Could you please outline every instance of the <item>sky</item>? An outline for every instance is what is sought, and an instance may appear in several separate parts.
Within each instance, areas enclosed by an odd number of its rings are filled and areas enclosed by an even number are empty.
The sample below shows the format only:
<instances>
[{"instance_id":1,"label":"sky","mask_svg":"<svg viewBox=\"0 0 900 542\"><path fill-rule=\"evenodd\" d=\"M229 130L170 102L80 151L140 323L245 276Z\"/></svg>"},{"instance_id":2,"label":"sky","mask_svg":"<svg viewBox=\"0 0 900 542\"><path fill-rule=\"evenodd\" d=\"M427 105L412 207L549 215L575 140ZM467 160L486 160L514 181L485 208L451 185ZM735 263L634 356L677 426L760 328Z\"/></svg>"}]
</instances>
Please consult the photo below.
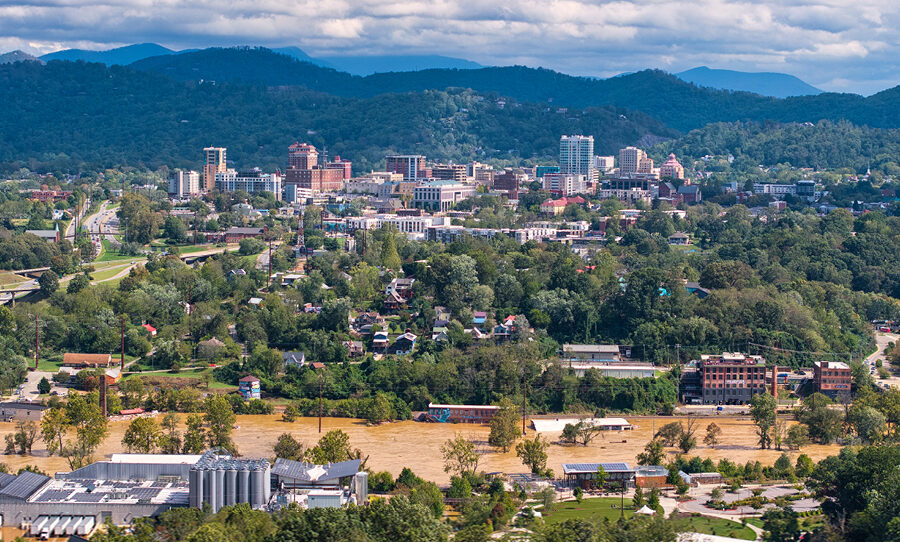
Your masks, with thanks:
<instances>
[{"instance_id":1,"label":"sky","mask_svg":"<svg viewBox=\"0 0 900 542\"><path fill-rule=\"evenodd\" d=\"M484 64L540 66L575 75L605 77L652 67L675 72L703 65L714 68L790 73L823 90L869 94L900 84L900 3L896 0L762 0L758 1L694 0L547 1L539 0L191 0L0 0L0 52L19 49L36 55L69 48L101 49L151 41L175 49L238 45L298 46L312 56L387 54L438 54L463 58Z\"/></svg>"}]
</instances>

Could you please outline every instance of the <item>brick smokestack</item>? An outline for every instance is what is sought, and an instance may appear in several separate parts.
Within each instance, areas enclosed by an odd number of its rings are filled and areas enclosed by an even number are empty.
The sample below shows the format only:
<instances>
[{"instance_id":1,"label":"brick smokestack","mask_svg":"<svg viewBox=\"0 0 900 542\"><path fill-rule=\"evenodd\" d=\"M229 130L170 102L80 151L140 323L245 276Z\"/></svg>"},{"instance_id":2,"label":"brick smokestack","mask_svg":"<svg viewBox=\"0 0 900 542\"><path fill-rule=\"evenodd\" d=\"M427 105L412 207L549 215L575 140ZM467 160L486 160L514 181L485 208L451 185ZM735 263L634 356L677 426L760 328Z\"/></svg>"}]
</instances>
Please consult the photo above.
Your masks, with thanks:
<instances>
[{"instance_id":1,"label":"brick smokestack","mask_svg":"<svg viewBox=\"0 0 900 542\"><path fill-rule=\"evenodd\" d=\"M771 393L777 400L778 396L777 383L778 367L777 365L774 365L772 369Z\"/></svg>"}]
</instances>

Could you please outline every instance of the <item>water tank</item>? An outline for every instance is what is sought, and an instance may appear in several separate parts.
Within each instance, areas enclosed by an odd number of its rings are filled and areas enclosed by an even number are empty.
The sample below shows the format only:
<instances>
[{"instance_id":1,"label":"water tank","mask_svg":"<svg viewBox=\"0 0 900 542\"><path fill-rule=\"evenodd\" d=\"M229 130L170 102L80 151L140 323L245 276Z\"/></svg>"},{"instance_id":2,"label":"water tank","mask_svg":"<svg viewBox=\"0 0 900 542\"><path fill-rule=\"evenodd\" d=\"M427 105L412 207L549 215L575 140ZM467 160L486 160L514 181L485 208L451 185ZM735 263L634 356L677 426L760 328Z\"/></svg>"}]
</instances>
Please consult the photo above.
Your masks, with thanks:
<instances>
[{"instance_id":1,"label":"water tank","mask_svg":"<svg viewBox=\"0 0 900 542\"><path fill-rule=\"evenodd\" d=\"M242 465L240 471L238 472L237 489L237 495L236 499L238 503L250 503L250 472L246 465Z\"/></svg>"},{"instance_id":2,"label":"water tank","mask_svg":"<svg viewBox=\"0 0 900 542\"><path fill-rule=\"evenodd\" d=\"M268 503L272 493L271 486L271 469L267 464L264 470L264 487L263 494L264 504Z\"/></svg>"},{"instance_id":3,"label":"water tank","mask_svg":"<svg viewBox=\"0 0 900 542\"><path fill-rule=\"evenodd\" d=\"M217 485L216 472L214 469L207 469L205 472L205 481L209 486L209 503L213 512L217 512L220 507L219 496L221 493L221 488Z\"/></svg>"},{"instance_id":4,"label":"water tank","mask_svg":"<svg viewBox=\"0 0 900 542\"><path fill-rule=\"evenodd\" d=\"M225 470L223 466L219 465L215 472L216 482L216 486L218 490L217 497L216 497L218 506L215 511L225 506Z\"/></svg>"},{"instance_id":5,"label":"water tank","mask_svg":"<svg viewBox=\"0 0 900 542\"><path fill-rule=\"evenodd\" d=\"M191 507L198 508L202 508L203 496L203 471L196 469L191 469L189 473L189 502Z\"/></svg>"},{"instance_id":6,"label":"water tank","mask_svg":"<svg viewBox=\"0 0 900 542\"><path fill-rule=\"evenodd\" d=\"M250 499L249 501L252 508L258 508L262 506L263 502L264 480L263 482L264 470L255 467L250 473Z\"/></svg>"},{"instance_id":7,"label":"water tank","mask_svg":"<svg viewBox=\"0 0 900 542\"><path fill-rule=\"evenodd\" d=\"M224 504L227 506L231 506L236 503L237 493L237 471L233 466L225 471L225 479Z\"/></svg>"}]
</instances>

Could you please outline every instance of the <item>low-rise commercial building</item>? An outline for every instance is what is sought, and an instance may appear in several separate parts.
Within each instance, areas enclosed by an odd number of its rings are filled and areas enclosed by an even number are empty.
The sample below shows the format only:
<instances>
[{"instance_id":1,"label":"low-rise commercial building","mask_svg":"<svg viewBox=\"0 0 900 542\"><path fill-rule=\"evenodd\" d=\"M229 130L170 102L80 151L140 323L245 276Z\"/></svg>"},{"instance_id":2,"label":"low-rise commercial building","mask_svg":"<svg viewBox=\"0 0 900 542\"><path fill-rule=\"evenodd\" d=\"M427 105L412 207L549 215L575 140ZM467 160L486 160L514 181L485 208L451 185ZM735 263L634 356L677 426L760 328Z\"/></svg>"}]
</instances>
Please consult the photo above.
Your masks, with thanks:
<instances>
[{"instance_id":1,"label":"low-rise commercial building","mask_svg":"<svg viewBox=\"0 0 900 542\"><path fill-rule=\"evenodd\" d=\"M851 391L852 379L851 369L848 364L843 362L825 361L814 362L814 381L816 390L822 393L833 397L841 393L848 393Z\"/></svg>"},{"instance_id":2,"label":"low-rise commercial building","mask_svg":"<svg viewBox=\"0 0 900 542\"><path fill-rule=\"evenodd\" d=\"M766 392L768 383L766 363L764 358L760 356L726 352L719 355L702 355L698 365L701 383L701 394L702 402L706 404L741 404L748 403L753 395ZM777 368L772 369L777 372Z\"/></svg>"}]
</instances>

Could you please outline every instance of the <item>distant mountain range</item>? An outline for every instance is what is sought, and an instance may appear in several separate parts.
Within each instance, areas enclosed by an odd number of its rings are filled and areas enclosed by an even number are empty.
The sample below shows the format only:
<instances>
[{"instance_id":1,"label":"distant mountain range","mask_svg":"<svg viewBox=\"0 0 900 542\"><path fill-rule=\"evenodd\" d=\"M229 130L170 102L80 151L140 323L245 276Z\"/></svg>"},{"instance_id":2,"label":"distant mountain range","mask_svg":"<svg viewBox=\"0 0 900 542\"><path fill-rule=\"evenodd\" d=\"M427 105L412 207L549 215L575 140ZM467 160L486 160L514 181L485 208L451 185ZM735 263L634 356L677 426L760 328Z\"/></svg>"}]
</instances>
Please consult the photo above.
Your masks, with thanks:
<instances>
[{"instance_id":1,"label":"distant mountain range","mask_svg":"<svg viewBox=\"0 0 900 542\"><path fill-rule=\"evenodd\" d=\"M578 133L594 135L596 152L611 153L624 144L647 145L719 122L816 123L822 120L846 121L875 128L900 128L900 86L871 96L826 93L781 99L748 92L701 87L659 70L648 70L606 79L575 77L549 70L519 66L391 72L360 76L300 59L301 50L280 53L263 48L216 48L147 57L125 66L64 62L19 62L0 66L0 100L7 106L0 109L0 167L29 167L28 159L57 168L74 168L72 163L191 166L197 149L214 141L228 147L242 162L279 167L287 144L300 138L352 159L361 168L375 167L386 151L419 152L453 160L494 159L515 163L550 160L558 151L559 134Z\"/></svg>"},{"instance_id":2,"label":"distant mountain range","mask_svg":"<svg viewBox=\"0 0 900 542\"><path fill-rule=\"evenodd\" d=\"M718 69L713 69L702 66L674 74L679 78L698 86L724 90L743 91L780 98L820 94L824 92L808 84L795 76L779 73L761 72L757 73Z\"/></svg>"},{"instance_id":3,"label":"distant mountain range","mask_svg":"<svg viewBox=\"0 0 900 542\"><path fill-rule=\"evenodd\" d=\"M111 65L126 65L145 58L162 55L170 55L176 52L155 43L143 43L130 45L103 51L95 51L79 49L69 49L43 55L39 58L44 61L59 60L95 62Z\"/></svg>"},{"instance_id":4,"label":"distant mountain range","mask_svg":"<svg viewBox=\"0 0 900 542\"><path fill-rule=\"evenodd\" d=\"M6 53L0 55L0 64L6 64L23 61L43 62L37 58L31 55L20 50L16 50Z\"/></svg>"}]
</instances>

